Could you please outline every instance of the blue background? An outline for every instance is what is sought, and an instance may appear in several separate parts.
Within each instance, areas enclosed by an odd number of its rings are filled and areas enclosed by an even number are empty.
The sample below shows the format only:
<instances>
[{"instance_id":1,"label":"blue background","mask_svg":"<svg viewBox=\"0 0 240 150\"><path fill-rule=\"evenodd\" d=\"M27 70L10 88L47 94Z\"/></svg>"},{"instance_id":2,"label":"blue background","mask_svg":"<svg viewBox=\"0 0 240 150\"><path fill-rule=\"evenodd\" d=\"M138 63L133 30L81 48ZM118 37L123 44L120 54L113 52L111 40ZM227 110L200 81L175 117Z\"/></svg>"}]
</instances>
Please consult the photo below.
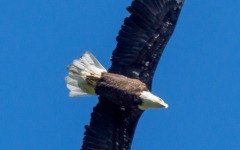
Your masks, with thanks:
<instances>
[{"instance_id":1,"label":"blue background","mask_svg":"<svg viewBox=\"0 0 240 150\"><path fill-rule=\"evenodd\" d=\"M64 78L67 74L66 66L86 51L91 51L105 67L109 68L111 64L109 59L116 44L115 39L125 16L129 16L125 8L131 4L130 0L119 1L105 0L50 0L1 0L0 5L0 93L1 97L0 104L0 150L7 150L72 150L80 148L82 141L84 129L84 125L89 123L90 114L97 101L97 97L89 97L72 99L68 97L68 91ZM157 149L166 150L180 149L189 150L207 150L220 149L237 150L240 146L240 91L240 23L239 19L240 13L240 1L211 1L207 0L195 1L187 0L184 5L176 29L163 54L154 77L152 92L165 100L169 105L169 109L154 109L145 111L139 122L134 139L132 149L137 150Z\"/></svg>"}]
</instances>

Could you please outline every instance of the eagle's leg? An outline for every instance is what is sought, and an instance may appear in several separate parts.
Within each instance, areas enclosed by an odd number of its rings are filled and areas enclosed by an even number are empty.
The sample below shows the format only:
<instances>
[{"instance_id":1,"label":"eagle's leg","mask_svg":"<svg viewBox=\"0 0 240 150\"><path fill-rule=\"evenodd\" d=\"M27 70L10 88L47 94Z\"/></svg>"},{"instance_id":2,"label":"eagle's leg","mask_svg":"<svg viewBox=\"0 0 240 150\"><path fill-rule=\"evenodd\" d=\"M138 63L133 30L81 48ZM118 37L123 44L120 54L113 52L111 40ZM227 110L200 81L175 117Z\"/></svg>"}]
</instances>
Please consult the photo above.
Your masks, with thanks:
<instances>
[{"instance_id":1,"label":"eagle's leg","mask_svg":"<svg viewBox=\"0 0 240 150\"><path fill-rule=\"evenodd\" d=\"M91 85L95 87L96 87L98 80L100 80L101 76L97 75L98 74L91 73L91 74L86 76L86 81Z\"/></svg>"}]
</instances>

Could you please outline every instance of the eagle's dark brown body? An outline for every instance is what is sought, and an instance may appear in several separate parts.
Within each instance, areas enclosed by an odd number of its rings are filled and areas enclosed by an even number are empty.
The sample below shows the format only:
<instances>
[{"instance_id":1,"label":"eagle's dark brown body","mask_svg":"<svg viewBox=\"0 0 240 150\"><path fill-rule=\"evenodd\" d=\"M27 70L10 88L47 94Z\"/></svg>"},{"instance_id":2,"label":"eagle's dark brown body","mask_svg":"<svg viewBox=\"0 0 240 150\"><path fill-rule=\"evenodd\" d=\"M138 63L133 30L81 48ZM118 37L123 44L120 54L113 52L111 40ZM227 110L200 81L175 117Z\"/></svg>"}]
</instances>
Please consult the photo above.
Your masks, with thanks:
<instances>
[{"instance_id":1,"label":"eagle's dark brown body","mask_svg":"<svg viewBox=\"0 0 240 150\"><path fill-rule=\"evenodd\" d=\"M140 96L142 91L149 91L145 83L142 83L140 80L136 79L129 78L125 76L117 74L110 73L106 72L102 72L102 76L100 80L98 82L95 90L97 95L102 95L100 96L106 97L112 101L116 104L121 105L125 107L136 106L141 105L142 102L139 97Z\"/></svg>"}]
</instances>

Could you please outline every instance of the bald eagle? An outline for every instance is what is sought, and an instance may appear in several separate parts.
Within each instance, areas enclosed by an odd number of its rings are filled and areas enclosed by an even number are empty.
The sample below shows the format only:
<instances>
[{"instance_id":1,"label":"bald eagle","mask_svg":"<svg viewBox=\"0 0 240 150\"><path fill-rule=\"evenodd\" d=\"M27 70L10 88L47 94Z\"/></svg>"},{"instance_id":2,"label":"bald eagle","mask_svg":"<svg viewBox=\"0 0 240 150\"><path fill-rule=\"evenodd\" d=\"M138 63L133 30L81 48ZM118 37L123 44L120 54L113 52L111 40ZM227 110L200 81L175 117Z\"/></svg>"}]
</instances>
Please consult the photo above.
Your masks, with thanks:
<instances>
[{"instance_id":1,"label":"bald eagle","mask_svg":"<svg viewBox=\"0 0 240 150\"><path fill-rule=\"evenodd\" d=\"M184 0L133 0L131 5L126 9L131 15L124 19L124 23L121 28L117 37L117 45L113 52L111 57L112 65L107 71L90 52L87 52L80 57L80 59L74 60L72 64L68 66L69 74L65 79L70 92L69 96L72 97L98 95L99 102L92 110L90 124L85 126L83 142L81 149L84 150L130 150L137 122L144 111L149 108L167 108L168 106L163 100L150 92L153 78L155 70L165 47L173 32L183 5Z\"/></svg>"}]
</instances>

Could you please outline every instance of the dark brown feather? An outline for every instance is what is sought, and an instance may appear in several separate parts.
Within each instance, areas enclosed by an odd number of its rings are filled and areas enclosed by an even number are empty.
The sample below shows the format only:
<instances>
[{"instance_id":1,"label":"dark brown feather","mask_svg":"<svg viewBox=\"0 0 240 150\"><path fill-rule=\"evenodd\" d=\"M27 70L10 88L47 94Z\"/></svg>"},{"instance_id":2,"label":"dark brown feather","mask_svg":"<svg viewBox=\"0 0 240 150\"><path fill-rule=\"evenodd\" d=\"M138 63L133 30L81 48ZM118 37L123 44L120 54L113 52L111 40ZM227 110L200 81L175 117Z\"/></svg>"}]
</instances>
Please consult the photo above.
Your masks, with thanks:
<instances>
[{"instance_id":1,"label":"dark brown feather","mask_svg":"<svg viewBox=\"0 0 240 150\"><path fill-rule=\"evenodd\" d=\"M92 149L97 150L130 150L133 137L137 122L143 111L142 111L138 109L127 109L124 107L120 107L120 105L117 105L113 102L102 96L99 96L99 102L96 107L95 105L92 115L91 113L91 118L90 125L86 125L85 128L86 130L84 134L83 144L81 149L84 150ZM104 120L105 124L103 125L107 127L100 127Z\"/></svg>"}]
</instances>

